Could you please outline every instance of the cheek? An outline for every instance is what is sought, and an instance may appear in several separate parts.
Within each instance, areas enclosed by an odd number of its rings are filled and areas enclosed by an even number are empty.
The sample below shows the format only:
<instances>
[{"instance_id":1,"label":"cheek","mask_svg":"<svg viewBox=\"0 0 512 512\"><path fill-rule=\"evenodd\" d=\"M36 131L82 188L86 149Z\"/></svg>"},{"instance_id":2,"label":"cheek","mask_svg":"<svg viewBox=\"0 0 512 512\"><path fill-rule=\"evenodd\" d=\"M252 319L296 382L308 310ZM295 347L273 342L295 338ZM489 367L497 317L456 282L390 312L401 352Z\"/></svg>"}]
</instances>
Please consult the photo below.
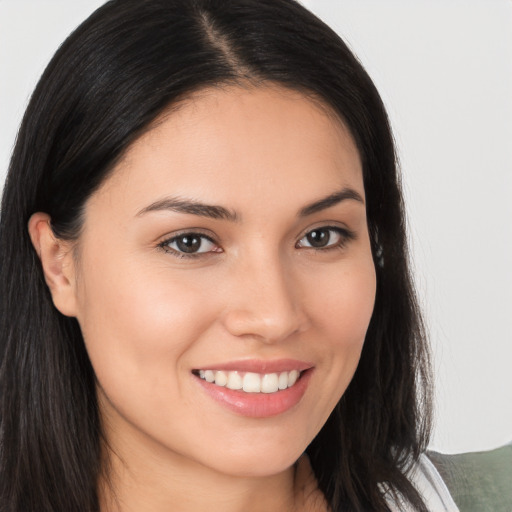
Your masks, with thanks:
<instances>
[{"instance_id":1,"label":"cheek","mask_svg":"<svg viewBox=\"0 0 512 512\"><path fill-rule=\"evenodd\" d=\"M326 386L332 390L331 402L333 406L341 397L353 376L359 361L366 334L373 311L376 291L376 278L372 260L361 259L338 274L337 278L325 283L325 291L321 301L319 296L315 306L316 329L319 334L317 341L322 347L322 351L326 359L327 375Z\"/></svg>"},{"instance_id":2,"label":"cheek","mask_svg":"<svg viewBox=\"0 0 512 512\"><path fill-rule=\"evenodd\" d=\"M321 281L317 281L317 292L315 296L315 316L318 328L327 330L329 334L326 338L336 347L341 349L345 344L348 348L354 345L362 345L373 311L376 291L376 275L372 260L368 258L355 259L355 260L335 274L325 275Z\"/></svg>"},{"instance_id":3,"label":"cheek","mask_svg":"<svg viewBox=\"0 0 512 512\"><path fill-rule=\"evenodd\" d=\"M312 288L313 280L307 282L309 293L304 293L305 307L309 312L311 322L311 332L307 341L309 346L314 346L315 353L319 356L317 367L312 379L312 389L317 391L308 398L307 429L305 439L309 442L318 433L345 392L356 370L373 310L376 287L376 279L372 260L364 257L340 266L335 273L331 267L324 275L316 273L314 281L316 287Z\"/></svg>"},{"instance_id":4,"label":"cheek","mask_svg":"<svg viewBox=\"0 0 512 512\"><path fill-rule=\"evenodd\" d=\"M97 268L86 273L87 279L82 289L79 321L90 358L99 382L108 393L122 392L123 387L137 387L137 393L150 392L160 385L171 373L175 374L183 362L183 356L216 316L215 306L195 284L182 277L169 278L168 272L158 272L143 265L120 265ZM144 386L136 385L144 382Z\"/></svg>"}]
</instances>

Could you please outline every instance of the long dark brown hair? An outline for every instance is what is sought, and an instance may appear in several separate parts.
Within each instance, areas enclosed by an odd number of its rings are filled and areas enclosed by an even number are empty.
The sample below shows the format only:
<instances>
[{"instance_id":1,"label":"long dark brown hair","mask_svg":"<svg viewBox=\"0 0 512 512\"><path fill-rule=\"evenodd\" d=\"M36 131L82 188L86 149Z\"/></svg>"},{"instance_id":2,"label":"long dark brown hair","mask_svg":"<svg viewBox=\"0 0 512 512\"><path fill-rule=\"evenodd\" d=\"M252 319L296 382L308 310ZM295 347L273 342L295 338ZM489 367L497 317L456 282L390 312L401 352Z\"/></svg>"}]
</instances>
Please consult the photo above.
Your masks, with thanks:
<instances>
[{"instance_id":1,"label":"long dark brown hair","mask_svg":"<svg viewBox=\"0 0 512 512\"><path fill-rule=\"evenodd\" d=\"M294 0L112 0L92 14L63 44L46 69L30 101L19 132L3 195L0 228L0 511L5 512L59 512L98 511L97 483L100 472L101 432L94 377L77 321L60 314L55 308L27 232L27 220L36 210L49 213L55 236L74 240L80 232L84 203L110 173L120 156L163 110L201 88L228 84L273 82L318 98L336 112L352 133L362 159L368 223L377 278L375 307L355 377L327 422L307 450L320 487L333 511L388 510L383 489L390 489L423 510L421 499L406 477L407 469L426 447L430 430L431 401L428 352L408 266L404 214L393 141L384 106L370 78L339 36Z\"/></svg>"}]
</instances>

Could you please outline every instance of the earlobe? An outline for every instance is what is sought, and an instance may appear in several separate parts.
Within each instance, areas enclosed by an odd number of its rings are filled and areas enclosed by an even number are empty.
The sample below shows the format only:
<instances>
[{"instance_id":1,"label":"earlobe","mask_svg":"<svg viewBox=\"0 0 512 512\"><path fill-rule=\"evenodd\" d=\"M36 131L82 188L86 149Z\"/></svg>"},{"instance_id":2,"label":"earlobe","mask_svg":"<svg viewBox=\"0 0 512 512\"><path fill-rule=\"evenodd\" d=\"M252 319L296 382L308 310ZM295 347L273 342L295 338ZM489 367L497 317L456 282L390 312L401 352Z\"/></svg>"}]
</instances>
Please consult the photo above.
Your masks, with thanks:
<instances>
[{"instance_id":1,"label":"earlobe","mask_svg":"<svg viewBox=\"0 0 512 512\"><path fill-rule=\"evenodd\" d=\"M75 263L73 257L71 242L56 238L50 224L50 216L42 212L37 212L30 217L28 224L28 229L32 243L41 262L45 280L50 290L55 307L64 315L75 317L77 312L75 273Z\"/></svg>"}]
</instances>

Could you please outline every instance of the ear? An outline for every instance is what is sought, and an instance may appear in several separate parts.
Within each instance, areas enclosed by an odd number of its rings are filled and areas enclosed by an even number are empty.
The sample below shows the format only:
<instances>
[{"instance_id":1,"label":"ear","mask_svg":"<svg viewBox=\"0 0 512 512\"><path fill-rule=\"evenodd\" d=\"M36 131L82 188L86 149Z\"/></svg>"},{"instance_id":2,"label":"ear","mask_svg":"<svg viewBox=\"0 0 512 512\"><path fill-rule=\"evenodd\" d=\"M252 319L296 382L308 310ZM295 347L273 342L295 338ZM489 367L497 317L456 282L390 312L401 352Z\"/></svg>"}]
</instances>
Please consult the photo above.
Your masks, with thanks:
<instances>
[{"instance_id":1,"label":"ear","mask_svg":"<svg viewBox=\"0 0 512 512\"><path fill-rule=\"evenodd\" d=\"M72 243L56 238L50 224L50 217L47 213L37 212L31 216L28 225L28 229L32 243L41 261L45 280L50 290L55 307L63 314L67 316L75 317L77 313L77 306L75 272L75 262L73 258Z\"/></svg>"}]
</instances>

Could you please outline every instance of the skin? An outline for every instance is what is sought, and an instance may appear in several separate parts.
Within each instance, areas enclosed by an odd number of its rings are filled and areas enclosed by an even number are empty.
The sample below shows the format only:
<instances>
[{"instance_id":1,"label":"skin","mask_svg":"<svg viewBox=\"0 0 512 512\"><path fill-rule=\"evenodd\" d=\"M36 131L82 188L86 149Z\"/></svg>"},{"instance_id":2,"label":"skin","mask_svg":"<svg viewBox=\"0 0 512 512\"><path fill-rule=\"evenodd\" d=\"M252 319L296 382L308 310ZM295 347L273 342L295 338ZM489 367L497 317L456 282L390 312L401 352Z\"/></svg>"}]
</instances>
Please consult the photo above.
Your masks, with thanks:
<instances>
[{"instance_id":1,"label":"skin","mask_svg":"<svg viewBox=\"0 0 512 512\"><path fill-rule=\"evenodd\" d=\"M373 308L376 282L366 220L361 163L355 144L347 129L328 109L297 93L276 86L232 87L203 90L164 116L129 149L112 174L86 203L84 227L76 243L54 239L45 213L37 213L30 219L29 229L57 309L78 319L98 382L98 394L111 466L110 479L117 497L104 482L100 482L103 511L218 510L228 511L323 510L326 505L315 495L313 474L296 462L327 419L355 373ZM271 360L289 358L310 362L313 368L306 392L297 405L283 413L266 418L249 418L231 411L204 392L192 370L247 359ZM238 220L218 219L170 210L140 211L170 195L221 206L236 214ZM203 241L198 257L182 258L161 243L185 231L207 235L214 243ZM343 189L353 190L362 200L349 198L308 215L298 215L302 208ZM306 234L327 225L354 233L352 239L325 230L330 243L319 250L311 247Z\"/></svg>"}]
</instances>

